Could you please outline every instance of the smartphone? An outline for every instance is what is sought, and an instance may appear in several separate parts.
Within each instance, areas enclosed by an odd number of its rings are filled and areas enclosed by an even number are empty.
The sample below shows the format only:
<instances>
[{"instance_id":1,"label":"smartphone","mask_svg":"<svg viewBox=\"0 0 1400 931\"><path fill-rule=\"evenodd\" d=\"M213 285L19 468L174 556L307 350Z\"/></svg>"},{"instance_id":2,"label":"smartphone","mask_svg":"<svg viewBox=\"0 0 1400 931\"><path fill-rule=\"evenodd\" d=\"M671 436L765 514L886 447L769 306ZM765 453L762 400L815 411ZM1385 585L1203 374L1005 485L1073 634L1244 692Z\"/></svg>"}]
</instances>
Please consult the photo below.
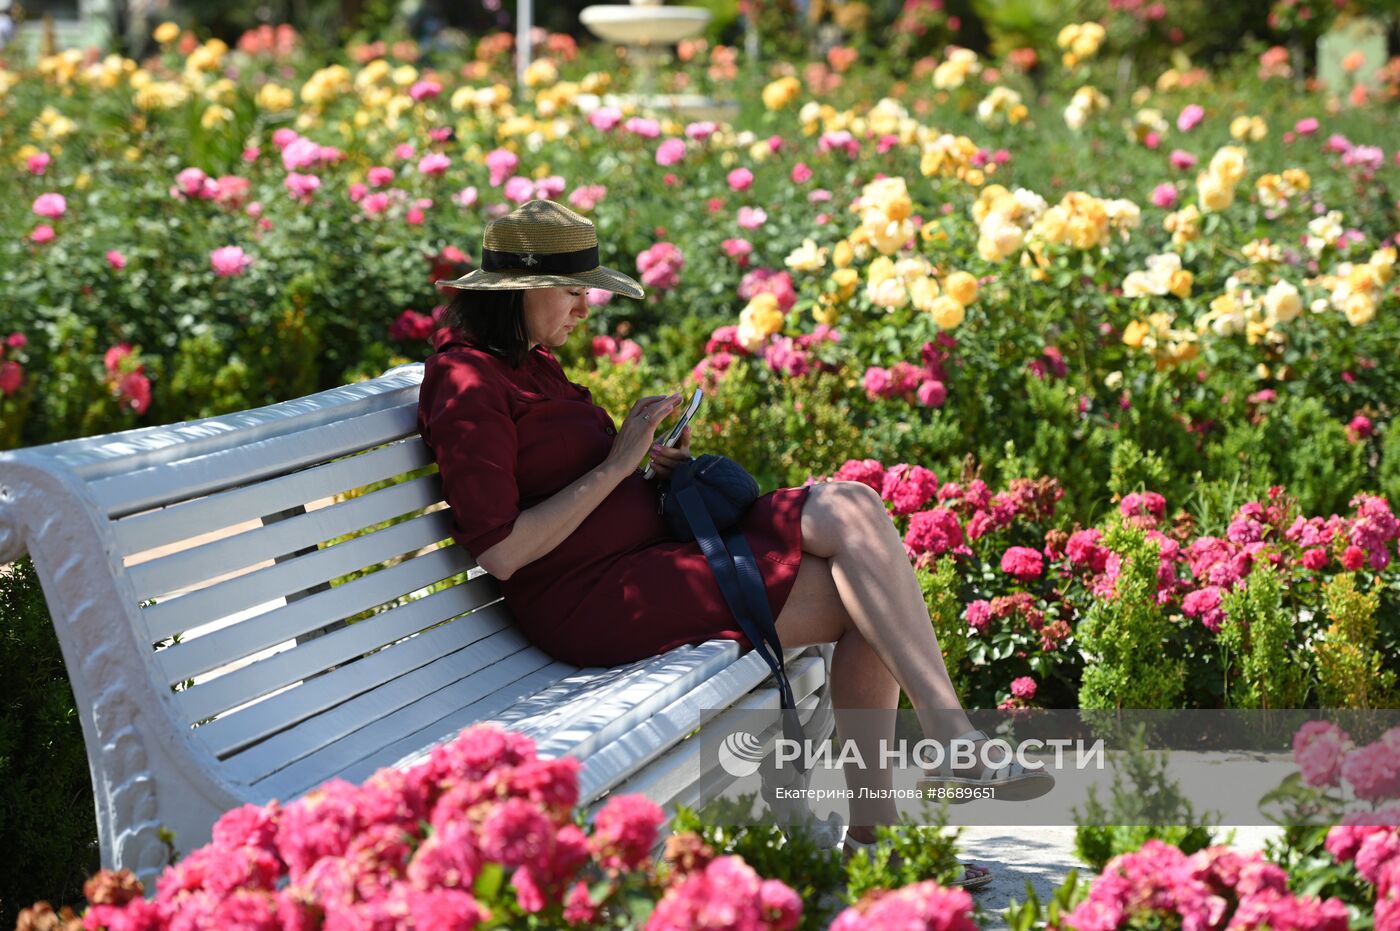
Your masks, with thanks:
<instances>
[{"instance_id":1,"label":"smartphone","mask_svg":"<svg viewBox=\"0 0 1400 931\"><path fill-rule=\"evenodd\" d=\"M680 441L683 431L697 412L703 398L703 389L697 388L691 398L683 415L663 439L659 441L660 445L673 449ZM648 479L652 477L654 473L650 463L642 475Z\"/></svg>"}]
</instances>

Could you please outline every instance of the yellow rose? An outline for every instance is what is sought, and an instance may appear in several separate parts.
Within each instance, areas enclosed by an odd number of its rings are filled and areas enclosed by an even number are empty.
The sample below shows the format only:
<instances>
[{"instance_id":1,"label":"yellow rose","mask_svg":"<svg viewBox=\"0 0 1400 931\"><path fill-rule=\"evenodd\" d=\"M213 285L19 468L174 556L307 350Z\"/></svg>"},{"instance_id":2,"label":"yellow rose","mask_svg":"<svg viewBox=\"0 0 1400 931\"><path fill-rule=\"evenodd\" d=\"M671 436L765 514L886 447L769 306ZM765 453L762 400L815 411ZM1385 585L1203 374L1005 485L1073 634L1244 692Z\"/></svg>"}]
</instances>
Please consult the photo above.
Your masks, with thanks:
<instances>
[{"instance_id":1,"label":"yellow rose","mask_svg":"<svg viewBox=\"0 0 1400 931\"><path fill-rule=\"evenodd\" d=\"M837 289L835 293L837 298L844 301L853 296L859 281L859 272L852 268L847 267L838 269L832 273L831 278Z\"/></svg>"},{"instance_id":2,"label":"yellow rose","mask_svg":"<svg viewBox=\"0 0 1400 931\"><path fill-rule=\"evenodd\" d=\"M955 271L945 277L944 288L947 293L962 305L966 306L974 302L978 296L978 283L974 276L964 271Z\"/></svg>"},{"instance_id":3,"label":"yellow rose","mask_svg":"<svg viewBox=\"0 0 1400 931\"><path fill-rule=\"evenodd\" d=\"M157 26L153 33L155 40L162 44L167 44L175 41L181 35L181 27L175 23L167 21Z\"/></svg>"},{"instance_id":4,"label":"yellow rose","mask_svg":"<svg viewBox=\"0 0 1400 931\"><path fill-rule=\"evenodd\" d=\"M961 324L965 317L964 305L951 296L944 294L935 299L929 311L930 315L937 326L944 330L951 330Z\"/></svg>"},{"instance_id":5,"label":"yellow rose","mask_svg":"<svg viewBox=\"0 0 1400 931\"><path fill-rule=\"evenodd\" d=\"M1266 292L1263 299L1263 304L1266 312L1281 323L1287 323L1297 318L1302 312L1302 300L1296 288L1291 283L1284 281L1279 281Z\"/></svg>"},{"instance_id":6,"label":"yellow rose","mask_svg":"<svg viewBox=\"0 0 1400 931\"><path fill-rule=\"evenodd\" d=\"M896 277L895 264L889 257L881 256L871 261L866 270L866 277L869 284L876 285L890 278Z\"/></svg>"},{"instance_id":7,"label":"yellow rose","mask_svg":"<svg viewBox=\"0 0 1400 931\"><path fill-rule=\"evenodd\" d=\"M1343 311L1349 323L1354 326L1361 326L1373 320L1376 314L1375 302L1370 294L1357 292L1347 298Z\"/></svg>"},{"instance_id":8,"label":"yellow rose","mask_svg":"<svg viewBox=\"0 0 1400 931\"><path fill-rule=\"evenodd\" d=\"M1122 342L1132 348L1140 348L1149 333L1149 327L1144 321L1134 320L1125 327L1122 337Z\"/></svg>"},{"instance_id":9,"label":"yellow rose","mask_svg":"<svg viewBox=\"0 0 1400 931\"><path fill-rule=\"evenodd\" d=\"M219 105L209 105L201 115L201 126L207 130L212 130L232 120L233 116L232 110Z\"/></svg>"},{"instance_id":10,"label":"yellow rose","mask_svg":"<svg viewBox=\"0 0 1400 931\"><path fill-rule=\"evenodd\" d=\"M418 79L419 73L413 66L405 64L393 69L390 75L390 79L396 86L405 87L412 85Z\"/></svg>"},{"instance_id":11,"label":"yellow rose","mask_svg":"<svg viewBox=\"0 0 1400 931\"><path fill-rule=\"evenodd\" d=\"M1199 174L1197 180L1197 189L1200 209L1206 212L1218 212L1227 208L1232 204L1234 197L1234 187L1214 173L1207 171Z\"/></svg>"},{"instance_id":12,"label":"yellow rose","mask_svg":"<svg viewBox=\"0 0 1400 931\"><path fill-rule=\"evenodd\" d=\"M939 290L936 280L931 277L920 277L909 283L908 287L912 303L919 310L931 313L935 306L935 302L939 295Z\"/></svg>"},{"instance_id":13,"label":"yellow rose","mask_svg":"<svg viewBox=\"0 0 1400 931\"><path fill-rule=\"evenodd\" d=\"M1194 279L1193 273L1188 270L1177 270L1172 273L1169 280L1168 289L1170 293L1179 298L1184 299L1190 297Z\"/></svg>"},{"instance_id":14,"label":"yellow rose","mask_svg":"<svg viewBox=\"0 0 1400 931\"><path fill-rule=\"evenodd\" d=\"M831 295L822 295L812 308L811 313L814 321L819 324L834 325L840 317L840 312Z\"/></svg>"},{"instance_id":15,"label":"yellow rose","mask_svg":"<svg viewBox=\"0 0 1400 931\"><path fill-rule=\"evenodd\" d=\"M295 104L295 96L292 91L273 83L268 83L259 89L255 99L257 106L264 111L276 112L289 109Z\"/></svg>"},{"instance_id":16,"label":"yellow rose","mask_svg":"<svg viewBox=\"0 0 1400 931\"><path fill-rule=\"evenodd\" d=\"M838 242L833 249L832 256L833 265L839 269L848 267L852 262L854 257L852 244L848 240L844 239Z\"/></svg>"},{"instance_id":17,"label":"yellow rose","mask_svg":"<svg viewBox=\"0 0 1400 931\"><path fill-rule=\"evenodd\" d=\"M1227 184L1231 186L1237 185L1244 177L1246 173L1246 154L1243 148L1236 146L1223 146L1215 153L1210 162L1207 170L1211 173L1218 176Z\"/></svg>"},{"instance_id":18,"label":"yellow rose","mask_svg":"<svg viewBox=\"0 0 1400 931\"><path fill-rule=\"evenodd\" d=\"M801 84L795 77L787 76L773 81L762 90L762 97L765 107L769 110L775 111L784 108L793 102L801 91Z\"/></svg>"},{"instance_id":19,"label":"yellow rose","mask_svg":"<svg viewBox=\"0 0 1400 931\"><path fill-rule=\"evenodd\" d=\"M740 314L740 323L765 337L781 330L786 315L779 309L776 296L766 291L754 296Z\"/></svg>"}]
</instances>

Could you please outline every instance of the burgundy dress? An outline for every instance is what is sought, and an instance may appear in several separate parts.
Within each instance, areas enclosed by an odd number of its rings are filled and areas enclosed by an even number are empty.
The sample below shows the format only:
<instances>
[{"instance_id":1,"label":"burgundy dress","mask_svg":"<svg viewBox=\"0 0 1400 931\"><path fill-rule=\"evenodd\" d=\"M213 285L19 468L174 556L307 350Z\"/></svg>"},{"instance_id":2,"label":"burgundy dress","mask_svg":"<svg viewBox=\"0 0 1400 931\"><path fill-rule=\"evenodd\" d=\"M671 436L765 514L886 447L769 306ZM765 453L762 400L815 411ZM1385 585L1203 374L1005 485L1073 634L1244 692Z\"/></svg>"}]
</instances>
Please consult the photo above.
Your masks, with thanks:
<instances>
[{"instance_id":1,"label":"burgundy dress","mask_svg":"<svg viewBox=\"0 0 1400 931\"><path fill-rule=\"evenodd\" d=\"M581 666L612 666L711 639L734 639L744 651L752 648L724 600L698 542L672 540L658 511L657 480L629 473L556 549L521 567L500 584L505 602L528 638L551 656ZM453 511L453 539L475 556L509 535L519 513L547 499L604 461L613 444L617 425L586 388L570 381L549 349L537 345L517 371L469 339L443 334L425 364L418 415L419 430L437 460L446 501ZM791 591L801 560L801 512L810 488L781 488L759 498L741 521L741 529L754 551L775 620Z\"/></svg>"}]
</instances>

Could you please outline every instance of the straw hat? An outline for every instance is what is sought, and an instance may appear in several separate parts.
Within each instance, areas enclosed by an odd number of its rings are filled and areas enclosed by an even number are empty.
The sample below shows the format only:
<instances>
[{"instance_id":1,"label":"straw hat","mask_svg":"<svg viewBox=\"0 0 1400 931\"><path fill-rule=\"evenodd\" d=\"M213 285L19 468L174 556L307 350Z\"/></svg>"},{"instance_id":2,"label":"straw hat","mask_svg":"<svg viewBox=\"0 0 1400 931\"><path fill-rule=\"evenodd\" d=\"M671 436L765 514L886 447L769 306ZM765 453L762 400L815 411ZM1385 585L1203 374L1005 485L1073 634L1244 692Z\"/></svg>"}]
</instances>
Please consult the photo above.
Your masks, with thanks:
<instances>
[{"instance_id":1,"label":"straw hat","mask_svg":"<svg viewBox=\"0 0 1400 931\"><path fill-rule=\"evenodd\" d=\"M544 200L530 200L511 212L488 223L484 231L481 267L458 279L436 281L436 285L461 289L510 290L546 287L593 287L641 299L645 292L636 280L615 270L601 266L596 229L590 220L559 204Z\"/></svg>"}]
</instances>

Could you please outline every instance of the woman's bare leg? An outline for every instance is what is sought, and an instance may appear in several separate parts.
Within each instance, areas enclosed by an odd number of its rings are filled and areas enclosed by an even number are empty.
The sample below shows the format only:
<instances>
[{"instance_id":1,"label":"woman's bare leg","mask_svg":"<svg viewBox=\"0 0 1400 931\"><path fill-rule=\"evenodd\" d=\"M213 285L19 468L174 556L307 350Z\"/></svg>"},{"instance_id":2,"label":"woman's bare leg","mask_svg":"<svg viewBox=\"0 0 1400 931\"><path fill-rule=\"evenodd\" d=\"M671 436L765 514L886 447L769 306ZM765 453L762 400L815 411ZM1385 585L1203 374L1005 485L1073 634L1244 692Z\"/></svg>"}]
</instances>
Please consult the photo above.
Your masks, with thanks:
<instances>
[{"instance_id":1,"label":"woman's bare leg","mask_svg":"<svg viewBox=\"0 0 1400 931\"><path fill-rule=\"evenodd\" d=\"M880 496L871 487L859 482L829 482L812 486L801 519L803 553L824 558L829 566L829 577L843 611L834 610L830 604L831 593L821 582L821 573L799 573L796 585L775 624L784 647L837 641L839 645L849 631L856 631L910 698L926 738L945 742L972 728L948 675L926 605L899 534ZM843 685L843 694L858 696L864 687L852 683ZM879 694L887 694L887 685L868 686ZM867 658L848 667L866 670ZM833 667L833 701L836 705L835 671ZM802 570L810 561L804 556Z\"/></svg>"},{"instance_id":2,"label":"woman's bare leg","mask_svg":"<svg viewBox=\"0 0 1400 931\"><path fill-rule=\"evenodd\" d=\"M888 745L894 738L894 715L878 729L870 728L869 716L848 713L848 709L877 709L891 711L898 707L899 685L878 655L852 623L836 588L827 558L808 553L803 557L795 585L776 624L784 647L806 645L802 636L790 642L783 620L803 619L802 627L817 638L812 643L836 642L832 660L831 695L839 739L853 743L864 761L878 761L882 739ZM895 824L899 816L892 798L879 798L880 790L891 789L891 774L887 768L845 766L842 773L855 796L850 803L851 835L865 843L874 839L873 827L878 824ZM861 788L870 789L876 798L862 798Z\"/></svg>"}]
</instances>

